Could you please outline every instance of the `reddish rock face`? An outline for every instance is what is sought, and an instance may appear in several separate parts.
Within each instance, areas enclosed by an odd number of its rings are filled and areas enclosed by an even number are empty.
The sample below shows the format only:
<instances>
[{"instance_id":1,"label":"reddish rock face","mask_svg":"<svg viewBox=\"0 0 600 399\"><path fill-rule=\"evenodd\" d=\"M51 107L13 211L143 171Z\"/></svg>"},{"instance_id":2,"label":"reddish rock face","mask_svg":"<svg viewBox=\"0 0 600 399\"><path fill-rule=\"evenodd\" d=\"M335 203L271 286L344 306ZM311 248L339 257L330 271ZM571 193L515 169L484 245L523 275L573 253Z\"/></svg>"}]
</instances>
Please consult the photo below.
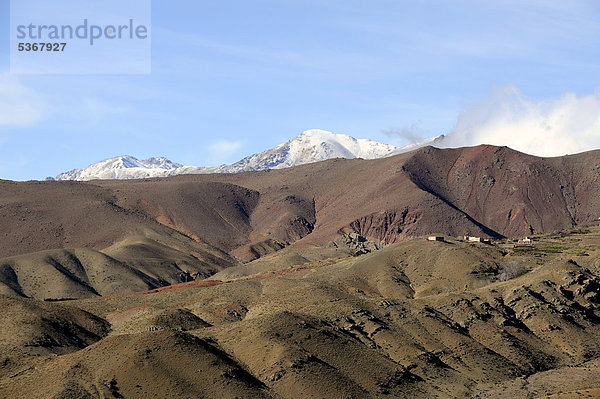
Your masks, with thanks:
<instances>
[{"instance_id":1,"label":"reddish rock face","mask_svg":"<svg viewBox=\"0 0 600 399\"><path fill-rule=\"evenodd\" d=\"M415 184L457 207L484 225L506 236L517 236L551 231L593 221L600 210L598 198L590 194L598 191L599 179L600 152L596 151L577 155L557 158L539 158L520 153L505 147L480 146L476 147L450 150L428 149L417 153L404 165Z\"/></svg>"}]
</instances>

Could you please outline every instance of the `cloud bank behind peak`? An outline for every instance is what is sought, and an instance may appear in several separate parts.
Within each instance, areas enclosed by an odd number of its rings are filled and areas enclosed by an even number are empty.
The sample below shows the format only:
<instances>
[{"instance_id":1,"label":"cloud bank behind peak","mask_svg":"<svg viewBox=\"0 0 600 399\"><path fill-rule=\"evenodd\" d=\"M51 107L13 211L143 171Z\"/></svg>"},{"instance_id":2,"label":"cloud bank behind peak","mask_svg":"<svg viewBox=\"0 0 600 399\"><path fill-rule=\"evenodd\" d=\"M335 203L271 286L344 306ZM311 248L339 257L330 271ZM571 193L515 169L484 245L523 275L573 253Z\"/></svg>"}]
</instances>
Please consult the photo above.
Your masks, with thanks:
<instances>
[{"instance_id":1,"label":"cloud bank behind peak","mask_svg":"<svg viewBox=\"0 0 600 399\"><path fill-rule=\"evenodd\" d=\"M452 131L439 146L444 147L458 147L485 144L508 146L516 150L539 156L557 156L581 152L600 148L600 92L581 96L568 92L558 98L539 101L528 99L514 86L507 86L493 89L490 97L467 106L458 117L456 125Z\"/></svg>"}]
</instances>

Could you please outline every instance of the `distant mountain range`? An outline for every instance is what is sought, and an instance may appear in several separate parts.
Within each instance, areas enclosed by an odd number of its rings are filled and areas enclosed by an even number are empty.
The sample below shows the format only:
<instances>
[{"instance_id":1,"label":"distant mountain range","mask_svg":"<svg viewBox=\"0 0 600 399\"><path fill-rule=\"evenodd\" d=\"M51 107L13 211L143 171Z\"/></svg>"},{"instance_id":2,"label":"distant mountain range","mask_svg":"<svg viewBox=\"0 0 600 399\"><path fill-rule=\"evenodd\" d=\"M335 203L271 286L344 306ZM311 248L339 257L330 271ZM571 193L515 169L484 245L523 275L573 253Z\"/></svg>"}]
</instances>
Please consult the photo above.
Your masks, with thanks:
<instances>
[{"instance_id":1,"label":"distant mountain range","mask_svg":"<svg viewBox=\"0 0 600 399\"><path fill-rule=\"evenodd\" d=\"M376 159L398 154L416 149L428 145L433 145L443 140L443 135L428 139L422 142L401 147L380 143L366 139L356 139L350 136L316 129L306 131L295 138L263 152L251 155L233 164L214 167L185 166L171 161L163 157L158 157L140 160L132 156L120 156L104 160L82 169L77 169L57 175L55 180L72 180L85 181L103 179L107 180L116 179L120 180L171 176L185 174L231 173L272 169L280 169L337 158L352 159L356 158L369 159Z\"/></svg>"}]
</instances>

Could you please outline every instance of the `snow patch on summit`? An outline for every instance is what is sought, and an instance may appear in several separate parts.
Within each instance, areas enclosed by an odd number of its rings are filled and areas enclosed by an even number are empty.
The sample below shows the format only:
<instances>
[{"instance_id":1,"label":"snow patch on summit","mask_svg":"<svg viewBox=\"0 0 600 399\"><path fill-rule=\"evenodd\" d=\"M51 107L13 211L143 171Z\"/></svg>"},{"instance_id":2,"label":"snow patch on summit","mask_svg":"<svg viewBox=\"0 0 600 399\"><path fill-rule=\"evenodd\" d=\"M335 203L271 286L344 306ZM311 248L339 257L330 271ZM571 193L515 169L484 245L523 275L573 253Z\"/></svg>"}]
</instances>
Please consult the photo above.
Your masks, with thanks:
<instances>
[{"instance_id":1,"label":"snow patch on summit","mask_svg":"<svg viewBox=\"0 0 600 399\"><path fill-rule=\"evenodd\" d=\"M355 158L374 159L387 156L398 147L365 139L356 139L350 136L342 134L335 134L327 131L314 129L306 131L295 138L266 151L247 157L231 165L222 167L224 173L231 173L247 171L255 171L269 169L279 169L336 158L344 158L351 159Z\"/></svg>"}]
</instances>

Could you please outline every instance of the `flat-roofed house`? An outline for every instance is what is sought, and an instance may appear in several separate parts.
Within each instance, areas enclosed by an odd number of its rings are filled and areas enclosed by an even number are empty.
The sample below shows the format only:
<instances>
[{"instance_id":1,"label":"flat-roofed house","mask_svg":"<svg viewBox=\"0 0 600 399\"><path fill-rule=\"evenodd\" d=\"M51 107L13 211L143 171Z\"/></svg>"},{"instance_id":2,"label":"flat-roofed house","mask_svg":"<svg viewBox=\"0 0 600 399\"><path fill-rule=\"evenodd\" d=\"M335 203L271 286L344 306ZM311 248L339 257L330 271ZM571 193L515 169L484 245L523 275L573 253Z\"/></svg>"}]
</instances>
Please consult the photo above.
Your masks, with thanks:
<instances>
[{"instance_id":1,"label":"flat-roofed house","mask_svg":"<svg viewBox=\"0 0 600 399\"><path fill-rule=\"evenodd\" d=\"M426 239L431 242L436 241L444 242L444 237L442 236L430 236Z\"/></svg>"}]
</instances>

